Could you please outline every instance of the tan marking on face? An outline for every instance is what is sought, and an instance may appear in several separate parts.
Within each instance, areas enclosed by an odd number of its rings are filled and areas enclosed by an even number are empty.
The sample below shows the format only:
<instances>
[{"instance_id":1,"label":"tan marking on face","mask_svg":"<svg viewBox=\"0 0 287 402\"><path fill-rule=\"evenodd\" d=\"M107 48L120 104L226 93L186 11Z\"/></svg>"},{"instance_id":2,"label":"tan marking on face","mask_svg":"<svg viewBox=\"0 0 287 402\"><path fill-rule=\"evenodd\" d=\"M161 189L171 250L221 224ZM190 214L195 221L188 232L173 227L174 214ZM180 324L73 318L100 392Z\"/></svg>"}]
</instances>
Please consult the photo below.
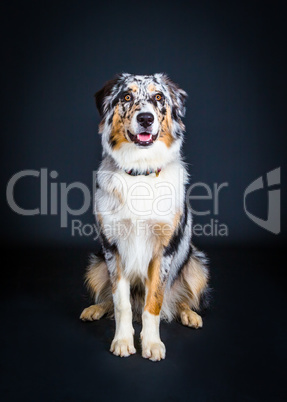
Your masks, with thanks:
<instances>
[{"instance_id":1,"label":"tan marking on face","mask_svg":"<svg viewBox=\"0 0 287 402\"><path fill-rule=\"evenodd\" d=\"M144 310L149 312L150 314L159 315L162 305L164 292L164 288L163 284L160 279L160 266L161 260L160 256L159 256L152 259L149 265L148 270L148 278L146 282L147 289L148 289L145 307L144 306Z\"/></svg>"},{"instance_id":2,"label":"tan marking on face","mask_svg":"<svg viewBox=\"0 0 287 402\"><path fill-rule=\"evenodd\" d=\"M111 133L110 138L110 142L115 150L119 149L122 145L124 143L128 143L128 141L125 136L124 123L123 125L122 119L119 113L119 105L117 105L114 112L112 123Z\"/></svg>"},{"instance_id":3,"label":"tan marking on face","mask_svg":"<svg viewBox=\"0 0 287 402\"><path fill-rule=\"evenodd\" d=\"M170 147L174 141L174 139L171 133L172 129L172 122L171 111L169 106L167 106L166 109L166 113L163 120L161 114L159 118L161 122L161 129L159 137L159 141L161 141L165 143L167 147Z\"/></svg>"},{"instance_id":4,"label":"tan marking on face","mask_svg":"<svg viewBox=\"0 0 287 402\"><path fill-rule=\"evenodd\" d=\"M138 105L133 104L132 106L127 112L125 116L122 120L123 124L124 132L127 132L128 128L129 129L134 113L136 113L139 109ZM129 142L131 141L127 139L128 143Z\"/></svg>"},{"instance_id":5,"label":"tan marking on face","mask_svg":"<svg viewBox=\"0 0 287 402\"><path fill-rule=\"evenodd\" d=\"M149 84L147 88L149 92L155 92L156 90L156 89L155 85L151 83L152 84Z\"/></svg>"},{"instance_id":6,"label":"tan marking on face","mask_svg":"<svg viewBox=\"0 0 287 402\"><path fill-rule=\"evenodd\" d=\"M129 124L135 112L139 110L139 106L135 104L132 105L132 106L126 114L126 116L124 120L124 122L125 126Z\"/></svg>"},{"instance_id":7,"label":"tan marking on face","mask_svg":"<svg viewBox=\"0 0 287 402\"><path fill-rule=\"evenodd\" d=\"M131 84L129 87L129 89L133 91L133 92L137 92L138 90L138 86L135 84Z\"/></svg>"}]
</instances>

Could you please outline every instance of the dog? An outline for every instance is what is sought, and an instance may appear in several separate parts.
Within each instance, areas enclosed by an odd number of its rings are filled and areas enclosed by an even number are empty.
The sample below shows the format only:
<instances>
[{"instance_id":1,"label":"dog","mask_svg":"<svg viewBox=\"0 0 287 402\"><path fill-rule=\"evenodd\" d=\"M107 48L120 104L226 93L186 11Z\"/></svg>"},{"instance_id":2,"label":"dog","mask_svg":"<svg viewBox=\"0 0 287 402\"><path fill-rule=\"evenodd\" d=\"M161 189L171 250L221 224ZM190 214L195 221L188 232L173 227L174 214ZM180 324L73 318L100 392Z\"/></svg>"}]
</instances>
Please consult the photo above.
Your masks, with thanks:
<instances>
[{"instance_id":1,"label":"dog","mask_svg":"<svg viewBox=\"0 0 287 402\"><path fill-rule=\"evenodd\" d=\"M110 350L115 355L124 357L135 353L133 319L142 319L141 341L142 356L153 361L164 359L166 354L165 346L160 337L160 318L168 321L179 319L183 325L195 328L202 328L202 318L197 312L206 305L208 298L209 271L205 254L196 249L192 243L192 215L186 199L186 186L188 182L188 173L181 155L185 127L182 120L185 114L186 93L164 73L149 75L136 75L122 73L106 83L104 87L94 95L101 119L99 130L102 140L103 158L96 175L95 206L96 222L101 242L101 252L92 256L86 275L86 282L95 300L94 304L83 310L80 318L84 321L98 320L106 314L115 318L115 333Z\"/></svg>"}]
</instances>

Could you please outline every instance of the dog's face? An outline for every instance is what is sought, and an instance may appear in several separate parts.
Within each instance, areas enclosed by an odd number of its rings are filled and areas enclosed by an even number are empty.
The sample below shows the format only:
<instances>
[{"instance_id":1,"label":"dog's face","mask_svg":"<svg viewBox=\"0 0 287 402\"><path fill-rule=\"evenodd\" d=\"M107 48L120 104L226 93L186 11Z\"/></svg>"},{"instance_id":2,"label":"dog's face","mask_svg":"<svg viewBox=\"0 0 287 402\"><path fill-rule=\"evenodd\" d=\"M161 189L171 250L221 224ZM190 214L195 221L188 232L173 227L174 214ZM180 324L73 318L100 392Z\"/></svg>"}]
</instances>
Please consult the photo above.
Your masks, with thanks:
<instances>
[{"instance_id":1,"label":"dog's face","mask_svg":"<svg viewBox=\"0 0 287 402\"><path fill-rule=\"evenodd\" d=\"M184 115L185 111L184 103L187 93L181 89L164 74L146 75L133 75L124 73L109 82L99 91L95 94L96 103L102 119L100 126L100 131L103 135L103 145L105 150L110 154L119 150L127 149L131 150L131 145L139 149L143 150L154 148L162 149L162 147L171 148L174 144L182 141L182 134L184 131L184 126L181 119ZM157 147L156 143L161 143Z\"/></svg>"}]
</instances>

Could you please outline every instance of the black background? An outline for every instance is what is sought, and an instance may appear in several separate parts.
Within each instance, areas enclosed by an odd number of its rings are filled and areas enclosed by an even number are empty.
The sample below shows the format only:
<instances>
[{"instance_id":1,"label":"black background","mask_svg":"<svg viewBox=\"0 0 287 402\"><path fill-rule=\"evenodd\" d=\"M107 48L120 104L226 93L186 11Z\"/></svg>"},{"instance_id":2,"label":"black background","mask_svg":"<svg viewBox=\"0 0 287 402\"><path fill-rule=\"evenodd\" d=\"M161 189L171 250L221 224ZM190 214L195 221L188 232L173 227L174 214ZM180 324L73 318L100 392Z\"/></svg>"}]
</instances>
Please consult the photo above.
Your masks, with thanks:
<instances>
[{"instance_id":1,"label":"black background","mask_svg":"<svg viewBox=\"0 0 287 402\"><path fill-rule=\"evenodd\" d=\"M99 119L94 103L93 94L117 72L145 73L166 72L188 92L184 154L188 163L192 182L203 182L212 187L214 183L228 182L228 188L223 189L220 195L218 216L196 217L194 222L205 223L213 217L228 226L230 236L222 238L203 236L199 243L242 244L279 244L287 238L283 223L281 234L276 236L255 225L245 214L243 208L243 192L254 179L280 166L283 179L286 165L285 141L286 129L286 17L282 2L265 3L253 2L166 2L110 2L80 1L60 2L27 1L7 3L2 13L3 43L2 98L3 166L2 173L4 186L13 174L26 169L58 171L58 178L48 182L65 183L82 182L92 189L92 171L96 170L101 157L101 145L97 130ZM71 236L71 216L68 228L61 228L59 216L20 216L11 211L4 197L2 209L4 221L0 228L3 241L49 244L93 244L92 237ZM15 200L24 208L39 207L40 187L38 178L24 178L15 185ZM264 220L267 216L267 192L263 190L249 196L247 204L250 211ZM69 205L75 209L81 207L83 200L80 191L72 190L69 197ZM212 201L202 201L194 207L200 211L212 208ZM93 222L92 207L81 217L83 224ZM286 210L282 208L282 223L286 221Z\"/></svg>"},{"instance_id":2,"label":"black background","mask_svg":"<svg viewBox=\"0 0 287 402\"><path fill-rule=\"evenodd\" d=\"M240 2L202 1L198 2L70 1L5 1L1 3L2 54L1 71L1 140L1 181L2 187L0 236L3 249L2 282L4 333L3 395L5 400L87 401L109 399L116 393L118 399L162 398L166 400L231 401L283 400L283 370L284 278L285 263L283 249L286 239L285 181L286 161L286 11L283 1L267 2L252 1ZM60 216L19 216L8 207L5 194L7 183L12 175L24 169L58 171L57 183L83 182L92 190L92 172L97 169L101 156L100 136L96 133L99 119L92 95L114 74L122 71L138 74L165 72L188 92L184 153L193 182L229 183L220 195L219 216L195 217L195 223L205 223L214 218L227 225L230 233L227 237L203 236L195 239L196 245L207 250L211 260L212 283L215 295L213 308L206 316L206 329L191 332L177 324L163 325L163 336L171 355L156 367L138 356L125 360L107 354L114 323L106 320L86 326L75 320L88 301L82 286L82 278L88 254L96 247L92 237L71 236L71 216L68 228L60 228ZM254 224L245 214L243 208L243 193L249 183L277 167L281 167L281 234L275 235ZM27 177L15 186L15 198L21 207L34 208L40 204L39 179ZM249 196L248 205L249 211L264 219L267 215L267 191L263 190ZM83 200L79 191L71 191L68 205L79 209ZM95 222L91 208L81 218L84 225ZM198 209L211 209L213 204L203 200Z\"/></svg>"}]
</instances>

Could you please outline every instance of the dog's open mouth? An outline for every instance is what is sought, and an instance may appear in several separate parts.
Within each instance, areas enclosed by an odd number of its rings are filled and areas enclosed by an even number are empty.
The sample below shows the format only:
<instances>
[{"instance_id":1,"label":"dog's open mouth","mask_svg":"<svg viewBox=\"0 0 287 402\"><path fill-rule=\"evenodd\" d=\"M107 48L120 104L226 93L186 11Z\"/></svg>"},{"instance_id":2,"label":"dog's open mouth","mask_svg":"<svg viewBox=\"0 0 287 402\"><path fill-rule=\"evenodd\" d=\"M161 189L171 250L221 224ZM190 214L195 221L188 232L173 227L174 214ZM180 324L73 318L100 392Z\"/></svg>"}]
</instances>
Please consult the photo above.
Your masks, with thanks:
<instances>
[{"instance_id":1,"label":"dog's open mouth","mask_svg":"<svg viewBox=\"0 0 287 402\"><path fill-rule=\"evenodd\" d=\"M136 135L133 134L128 131L129 138L136 144L142 146L148 146L152 144L157 138L157 134L153 135L153 134L147 132L143 132Z\"/></svg>"}]
</instances>

